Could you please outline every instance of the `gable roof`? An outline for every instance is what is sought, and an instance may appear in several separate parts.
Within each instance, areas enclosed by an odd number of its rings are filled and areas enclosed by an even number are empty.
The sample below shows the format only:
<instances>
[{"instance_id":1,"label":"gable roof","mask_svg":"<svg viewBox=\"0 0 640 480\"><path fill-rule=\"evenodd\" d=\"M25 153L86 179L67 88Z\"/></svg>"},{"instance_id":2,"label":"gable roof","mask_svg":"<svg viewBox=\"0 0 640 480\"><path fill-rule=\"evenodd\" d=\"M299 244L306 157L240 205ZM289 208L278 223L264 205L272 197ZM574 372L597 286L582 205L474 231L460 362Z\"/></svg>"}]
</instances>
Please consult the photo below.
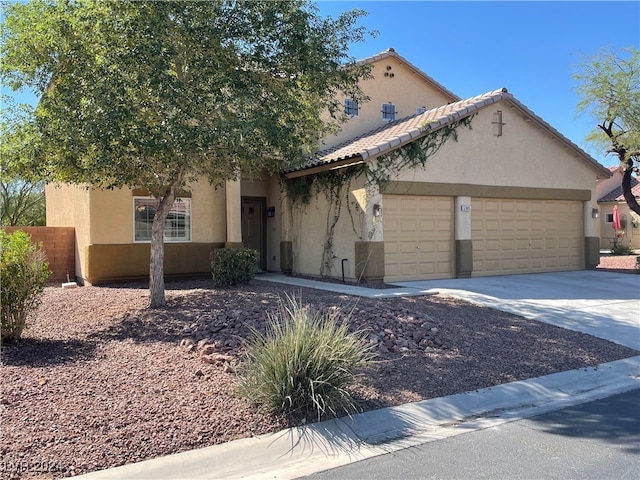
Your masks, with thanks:
<instances>
[{"instance_id":1,"label":"gable roof","mask_svg":"<svg viewBox=\"0 0 640 480\"><path fill-rule=\"evenodd\" d=\"M313 173L328 168L337 168L363 162L371 157L383 154L413 141L429 133L468 116L490 105L503 100L509 101L513 106L521 110L525 116L532 119L563 143L597 171L599 179L611 177L611 172L516 99L505 87L475 97L438 107L419 114L415 114L386 124L371 131L328 149L318 151L310 161L303 165L285 172L289 178Z\"/></svg>"},{"instance_id":2,"label":"gable roof","mask_svg":"<svg viewBox=\"0 0 640 480\"><path fill-rule=\"evenodd\" d=\"M399 61L411 71L420 77L425 81L447 96L451 97L451 101L459 101L461 98L446 88L396 52L394 48L390 48L377 54L357 61L356 66L364 65L380 61L389 58L393 58Z\"/></svg>"},{"instance_id":3,"label":"gable roof","mask_svg":"<svg viewBox=\"0 0 640 480\"><path fill-rule=\"evenodd\" d=\"M601 197L597 202L614 202L625 201L622 188L622 185L618 185L618 186L606 194ZM632 176L631 179L631 191L635 198L640 198L640 182L637 178ZM621 173L619 166L609 167L608 168L613 174L617 171Z\"/></svg>"}]
</instances>

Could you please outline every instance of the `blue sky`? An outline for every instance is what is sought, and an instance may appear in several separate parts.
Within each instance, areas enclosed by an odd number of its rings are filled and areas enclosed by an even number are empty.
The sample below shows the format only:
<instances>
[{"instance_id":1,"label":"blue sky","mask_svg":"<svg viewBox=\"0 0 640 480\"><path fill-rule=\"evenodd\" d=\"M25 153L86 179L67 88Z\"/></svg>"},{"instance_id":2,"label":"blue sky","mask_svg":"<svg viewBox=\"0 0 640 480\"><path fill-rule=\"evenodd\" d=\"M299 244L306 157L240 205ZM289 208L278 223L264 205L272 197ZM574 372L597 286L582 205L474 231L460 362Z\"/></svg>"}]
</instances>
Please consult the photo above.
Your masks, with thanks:
<instances>
[{"instance_id":1,"label":"blue sky","mask_svg":"<svg viewBox=\"0 0 640 480\"><path fill-rule=\"evenodd\" d=\"M367 11L369 15L361 20L360 24L380 33L376 38L369 38L363 43L352 46L350 54L358 59L370 56L392 47L402 56L461 98L467 98L500 88L505 87L521 102L604 165L616 165L614 157L605 157L602 152L585 143L584 139L595 126L597 120L586 117L576 117L577 96L575 83L571 77L576 65L586 56L593 56L600 47L611 47L617 50L631 46L640 47L640 2L636 1L567 1L563 2L549 1L521 2L517 1L358 1L325 0L317 2L322 16L337 16L342 12L357 8Z\"/></svg>"},{"instance_id":2,"label":"blue sky","mask_svg":"<svg viewBox=\"0 0 640 480\"><path fill-rule=\"evenodd\" d=\"M505 87L522 103L564 135L605 165L615 165L618 161L585 143L584 139L595 126L596 121L586 116L576 117L576 107L579 101L575 81L571 78L577 64L586 56L593 56L600 47L611 47L617 50L631 46L640 47L640 2L593 2L447 1L355 1L325 0L318 3L322 16L337 16L342 12L357 8L367 11L369 15L360 21L360 25L379 31L378 37L353 46L349 53L358 59L370 56L392 47L402 56L458 96L466 98Z\"/></svg>"}]
</instances>

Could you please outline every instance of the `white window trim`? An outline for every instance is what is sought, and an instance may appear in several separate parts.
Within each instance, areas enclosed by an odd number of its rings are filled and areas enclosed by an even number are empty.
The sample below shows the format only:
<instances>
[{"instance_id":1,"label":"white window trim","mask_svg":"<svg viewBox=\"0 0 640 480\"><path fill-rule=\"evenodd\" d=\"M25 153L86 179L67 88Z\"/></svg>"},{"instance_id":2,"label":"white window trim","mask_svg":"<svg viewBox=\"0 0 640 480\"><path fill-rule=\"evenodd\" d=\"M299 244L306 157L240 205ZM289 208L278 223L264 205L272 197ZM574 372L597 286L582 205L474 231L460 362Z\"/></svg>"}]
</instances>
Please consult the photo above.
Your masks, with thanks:
<instances>
[{"instance_id":1,"label":"white window trim","mask_svg":"<svg viewBox=\"0 0 640 480\"><path fill-rule=\"evenodd\" d=\"M359 116L359 111L360 109L359 102L348 97L345 97L343 103L344 110L347 110L346 109L346 102L349 101L353 102L356 108L356 114L353 114L347 113L344 114L352 118L358 118Z\"/></svg>"},{"instance_id":2,"label":"white window trim","mask_svg":"<svg viewBox=\"0 0 640 480\"><path fill-rule=\"evenodd\" d=\"M189 201L189 218L188 235L188 239L180 238L181 239L168 238L163 235L164 243L191 243L193 238L192 233L192 216L191 209L192 205L191 198L187 197L178 197L174 202L178 200L185 201ZM132 231L134 243L151 243L151 239L147 240L136 240L136 227L135 208L136 200L139 199L148 200L153 199L153 197L145 196L134 196L132 203L132 221L133 231Z\"/></svg>"},{"instance_id":3,"label":"white window trim","mask_svg":"<svg viewBox=\"0 0 640 480\"><path fill-rule=\"evenodd\" d=\"M381 119L384 121L395 121L397 117L397 112L396 105L392 103L386 102L388 103L383 103L381 107ZM393 118L385 118L385 114L384 110L385 106L393 106Z\"/></svg>"}]
</instances>

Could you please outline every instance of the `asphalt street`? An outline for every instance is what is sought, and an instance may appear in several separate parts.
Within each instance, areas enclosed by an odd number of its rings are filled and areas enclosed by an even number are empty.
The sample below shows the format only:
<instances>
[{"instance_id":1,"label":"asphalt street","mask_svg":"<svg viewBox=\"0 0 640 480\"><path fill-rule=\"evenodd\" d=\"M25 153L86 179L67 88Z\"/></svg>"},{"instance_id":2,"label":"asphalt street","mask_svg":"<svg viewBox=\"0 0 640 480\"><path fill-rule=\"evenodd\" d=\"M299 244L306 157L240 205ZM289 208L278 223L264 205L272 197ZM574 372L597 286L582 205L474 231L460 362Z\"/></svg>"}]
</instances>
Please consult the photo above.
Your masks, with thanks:
<instances>
[{"instance_id":1,"label":"asphalt street","mask_svg":"<svg viewBox=\"0 0 640 480\"><path fill-rule=\"evenodd\" d=\"M370 480L409 479L552 479L611 480L638 479L640 470L640 388L629 392L489 428L434 441L389 454L379 456L301 478L312 480L366 479Z\"/></svg>"}]
</instances>

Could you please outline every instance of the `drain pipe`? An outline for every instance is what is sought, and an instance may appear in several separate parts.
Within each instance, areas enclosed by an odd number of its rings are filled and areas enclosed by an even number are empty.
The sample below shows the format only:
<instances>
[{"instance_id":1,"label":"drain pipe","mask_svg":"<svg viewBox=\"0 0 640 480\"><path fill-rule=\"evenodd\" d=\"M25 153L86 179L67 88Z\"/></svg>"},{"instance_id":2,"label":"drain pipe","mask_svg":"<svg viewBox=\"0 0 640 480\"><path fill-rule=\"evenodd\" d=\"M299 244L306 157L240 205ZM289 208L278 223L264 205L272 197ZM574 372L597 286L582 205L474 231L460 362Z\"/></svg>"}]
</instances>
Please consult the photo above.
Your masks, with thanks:
<instances>
[{"instance_id":1,"label":"drain pipe","mask_svg":"<svg viewBox=\"0 0 640 480\"><path fill-rule=\"evenodd\" d=\"M345 283L345 269L344 264L345 266L345 261L349 262L347 258L343 258L342 260L341 258L342 276L342 282Z\"/></svg>"}]
</instances>

